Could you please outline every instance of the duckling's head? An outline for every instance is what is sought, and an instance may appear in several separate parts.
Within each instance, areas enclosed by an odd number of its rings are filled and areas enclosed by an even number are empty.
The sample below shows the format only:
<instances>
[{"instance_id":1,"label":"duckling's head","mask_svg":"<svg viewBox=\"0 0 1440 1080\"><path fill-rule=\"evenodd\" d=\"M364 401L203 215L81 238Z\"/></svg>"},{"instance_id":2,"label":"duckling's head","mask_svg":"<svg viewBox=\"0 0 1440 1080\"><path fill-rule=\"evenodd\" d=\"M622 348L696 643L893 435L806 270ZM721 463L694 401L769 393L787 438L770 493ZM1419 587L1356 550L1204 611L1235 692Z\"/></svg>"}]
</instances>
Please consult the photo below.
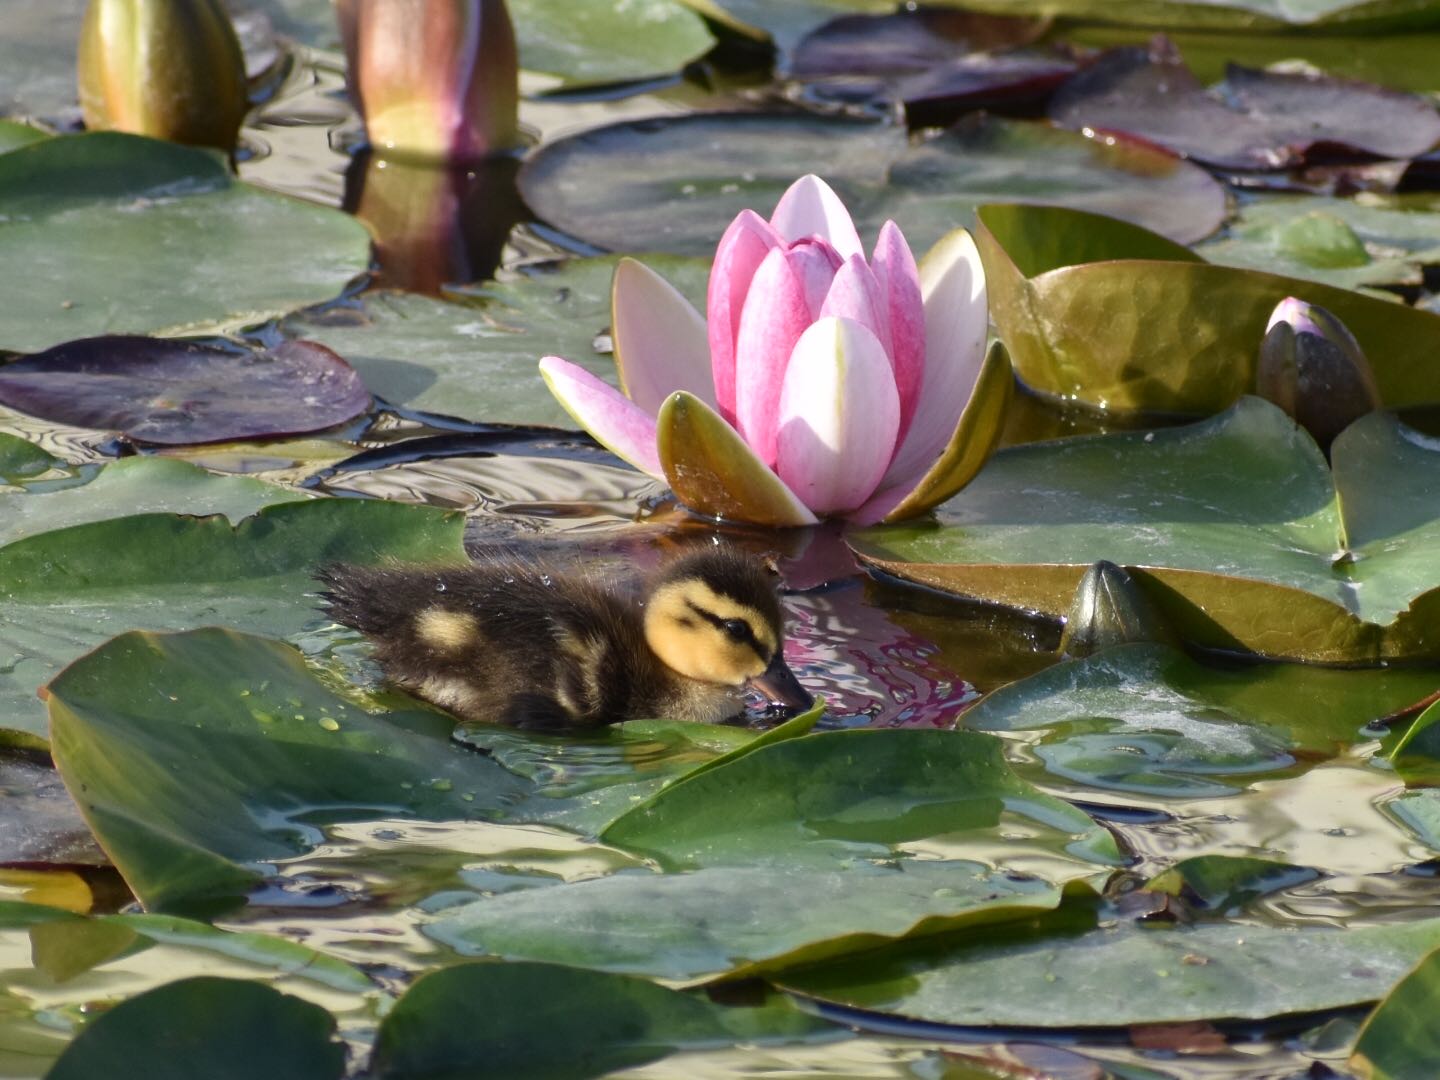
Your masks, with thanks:
<instances>
[{"instance_id":1,"label":"duckling's head","mask_svg":"<svg viewBox=\"0 0 1440 1080\"><path fill-rule=\"evenodd\" d=\"M706 547L669 563L654 581L646 604L644 628L648 645L663 663L684 677L706 683L756 689L773 702L797 708L807 708L814 702L786 665L783 656L783 621L775 573L759 560L727 547Z\"/></svg>"}]
</instances>

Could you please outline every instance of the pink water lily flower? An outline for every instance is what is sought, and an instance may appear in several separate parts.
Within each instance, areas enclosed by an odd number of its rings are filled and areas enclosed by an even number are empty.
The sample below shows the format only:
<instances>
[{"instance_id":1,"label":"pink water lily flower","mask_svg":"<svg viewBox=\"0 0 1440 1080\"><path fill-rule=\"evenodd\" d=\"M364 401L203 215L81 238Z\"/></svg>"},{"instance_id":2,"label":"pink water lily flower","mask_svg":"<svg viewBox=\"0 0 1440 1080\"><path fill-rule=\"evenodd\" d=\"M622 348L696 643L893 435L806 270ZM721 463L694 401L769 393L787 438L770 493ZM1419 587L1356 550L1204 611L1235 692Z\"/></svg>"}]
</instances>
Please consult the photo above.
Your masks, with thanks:
<instances>
[{"instance_id":1,"label":"pink water lily flower","mask_svg":"<svg viewBox=\"0 0 1440 1080\"><path fill-rule=\"evenodd\" d=\"M1003 349L985 353L988 321L983 269L970 234L959 229L942 238L918 266L898 226L885 222L868 261L851 217L835 192L816 176L805 176L789 187L768 222L748 209L736 217L719 242L708 285L708 323L678 291L638 261L624 258L616 268L612 294L612 334L623 395L578 365L550 355L539 367L556 398L579 424L616 455L669 485L691 509L765 525L808 525L827 515L868 523L918 514L953 494L977 473L997 439L1013 381Z\"/></svg>"}]
</instances>

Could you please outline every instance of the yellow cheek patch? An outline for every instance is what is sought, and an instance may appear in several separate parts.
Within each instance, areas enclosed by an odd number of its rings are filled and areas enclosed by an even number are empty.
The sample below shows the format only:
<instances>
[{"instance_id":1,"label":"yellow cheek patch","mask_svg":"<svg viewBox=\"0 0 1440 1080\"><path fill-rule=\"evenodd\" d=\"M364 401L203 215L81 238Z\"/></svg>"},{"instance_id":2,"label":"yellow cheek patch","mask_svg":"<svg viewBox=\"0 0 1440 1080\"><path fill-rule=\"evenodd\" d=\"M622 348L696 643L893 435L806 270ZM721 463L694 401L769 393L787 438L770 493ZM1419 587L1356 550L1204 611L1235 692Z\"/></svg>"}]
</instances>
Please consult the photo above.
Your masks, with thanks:
<instances>
[{"instance_id":1,"label":"yellow cheek patch","mask_svg":"<svg viewBox=\"0 0 1440 1080\"><path fill-rule=\"evenodd\" d=\"M691 604L721 619L739 618L746 621L762 645L773 648L774 636L769 627L751 608L717 594L702 582L686 580L665 586L654 595L647 606L646 635L649 646L667 666L687 677L708 683L737 686L761 673L767 665L750 646L732 641L723 631L693 611Z\"/></svg>"},{"instance_id":2,"label":"yellow cheek patch","mask_svg":"<svg viewBox=\"0 0 1440 1080\"><path fill-rule=\"evenodd\" d=\"M455 652L474 644L478 637L478 623L473 615L433 608L419 614L416 619L416 633L420 640L427 645L441 652Z\"/></svg>"},{"instance_id":3,"label":"yellow cheek patch","mask_svg":"<svg viewBox=\"0 0 1440 1080\"><path fill-rule=\"evenodd\" d=\"M748 624L757 641L772 656L778 650L779 644L767 620L752 607L715 592L705 581L691 579L676 583L662 592L675 591L675 599L679 607L693 605L723 620L740 619Z\"/></svg>"}]
</instances>

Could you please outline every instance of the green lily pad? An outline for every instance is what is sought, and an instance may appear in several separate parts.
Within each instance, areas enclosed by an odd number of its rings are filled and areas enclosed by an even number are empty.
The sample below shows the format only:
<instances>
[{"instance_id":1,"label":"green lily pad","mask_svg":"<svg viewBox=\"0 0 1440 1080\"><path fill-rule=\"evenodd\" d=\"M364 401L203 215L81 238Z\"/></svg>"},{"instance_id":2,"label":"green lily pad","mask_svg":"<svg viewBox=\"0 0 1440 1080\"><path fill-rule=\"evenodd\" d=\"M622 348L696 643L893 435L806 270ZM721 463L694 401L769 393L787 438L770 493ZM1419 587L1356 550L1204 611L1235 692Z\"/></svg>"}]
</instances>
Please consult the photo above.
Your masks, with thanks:
<instances>
[{"instance_id":1,"label":"green lily pad","mask_svg":"<svg viewBox=\"0 0 1440 1080\"><path fill-rule=\"evenodd\" d=\"M277 1080L338 1080L345 1072L345 1049L336 1037L334 1018L323 1008L259 984L238 980L204 977L180 980L146 992L107 1010L86 1026L46 1075L53 1080L89 1080L98 1075L146 1077L155 1080L188 1080L200 1074L217 1080L249 1080L260 1075Z\"/></svg>"},{"instance_id":2,"label":"green lily pad","mask_svg":"<svg viewBox=\"0 0 1440 1080\"><path fill-rule=\"evenodd\" d=\"M1390 749L1387 756L1396 771L1406 782L1407 786L1430 787L1440 785L1440 704L1432 703L1417 717Z\"/></svg>"},{"instance_id":3,"label":"green lily pad","mask_svg":"<svg viewBox=\"0 0 1440 1080\"><path fill-rule=\"evenodd\" d=\"M638 870L580 882L503 893L451 909L424 929L428 935L463 953L558 963L686 983L772 971L874 947L908 935L928 934L973 922L991 922L1054 909L1062 890L1041 879L992 870L978 863L952 859L912 860L891 867L862 862L847 868L727 865L684 873L656 874Z\"/></svg>"},{"instance_id":4,"label":"green lily pad","mask_svg":"<svg viewBox=\"0 0 1440 1080\"><path fill-rule=\"evenodd\" d=\"M1196 251L1211 262L1303 278L1345 288L1373 285L1420 284L1423 266L1440 262L1440 214L1432 197L1406 197L1354 199L1278 196L1256 200L1243 207L1223 238L1213 238L1197 246Z\"/></svg>"},{"instance_id":5,"label":"green lily pad","mask_svg":"<svg viewBox=\"0 0 1440 1080\"><path fill-rule=\"evenodd\" d=\"M495 810L514 798L524 785L495 762L448 743L451 720L438 712L375 715L323 684L294 650L280 643L215 628L168 635L125 633L68 667L49 687L52 755L87 821L137 897L150 909L219 907L242 897L262 876L254 865L301 853L320 839L316 826L328 821L391 817L464 821Z\"/></svg>"},{"instance_id":6,"label":"green lily pad","mask_svg":"<svg viewBox=\"0 0 1440 1080\"><path fill-rule=\"evenodd\" d=\"M1262 665L1227 671L1202 665L1164 645L1134 644L1109 649L1084 659L1065 662L991 693L963 715L962 724L977 731L1043 731L1033 750L1043 773L1030 779L1093 796L1094 790L1133 792L1157 798L1189 799L1234 794L1250 780L1296 770L1299 758L1330 757L1364 738L1359 731L1368 722L1419 700L1440 686L1440 673L1418 670L1348 671L1296 665Z\"/></svg>"},{"instance_id":7,"label":"green lily pad","mask_svg":"<svg viewBox=\"0 0 1440 1080\"><path fill-rule=\"evenodd\" d=\"M1188 28L1261 30L1282 29L1289 26L1327 26L1351 30L1406 27L1434 22L1434 0L1133 0L1119 7L1108 0L966 0L966 7L1006 14L1040 14L1158 28Z\"/></svg>"},{"instance_id":8,"label":"green lily pad","mask_svg":"<svg viewBox=\"0 0 1440 1080\"><path fill-rule=\"evenodd\" d=\"M1003 761L999 741L973 733L912 730L858 730L826 733L743 747L731 760L700 767L620 817L600 834L603 842L657 858L671 873L622 872L605 878L493 896L448 912L426 931L461 952L558 962L684 982L775 969L848 952L911 934L929 934L978 919L991 920L1054 907L1061 894L1057 884L1018 870L1023 864L1072 878L1095 874L1086 861L1114 862L1120 857L1112 837L1077 809L1018 780ZM988 857L998 829L1010 834L1006 873L963 858L968 853ZM793 907L796 896L807 898L803 910Z\"/></svg>"},{"instance_id":9,"label":"green lily pad","mask_svg":"<svg viewBox=\"0 0 1440 1080\"><path fill-rule=\"evenodd\" d=\"M1090 564L1103 558L1126 566L1185 640L1216 648L1249 650L1271 656L1346 663L1437 656L1440 574L1433 555L1440 532L1440 445L1379 412L1360 419L1337 438L1332 448L1333 476L1313 441L1274 405L1247 397L1218 417L1183 427L1013 447L998 452L970 485L940 510L940 523L858 531L849 541L867 564L935 588L1061 617L1068 608L1076 585Z\"/></svg>"},{"instance_id":10,"label":"green lily pad","mask_svg":"<svg viewBox=\"0 0 1440 1080\"><path fill-rule=\"evenodd\" d=\"M952 947L873 955L785 976L779 981L787 989L843 1004L928 1021L963 1025L1050 1028L1126 1026L1206 1020L1251 1020L1359 1005L1383 997L1419 958L1440 944L1440 918L1407 923L1346 929L1292 929L1211 923L1165 929L1128 924L1080 933L1048 933L1028 927L972 934Z\"/></svg>"},{"instance_id":11,"label":"green lily pad","mask_svg":"<svg viewBox=\"0 0 1440 1080\"><path fill-rule=\"evenodd\" d=\"M757 749L732 762L685 778L613 822L601 835L602 841L653 856L674 870L724 865L844 866L859 860L887 860L913 843L945 835L948 850L964 851L964 834L975 833L983 848L985 833L1010 820L1025 818L1032 835L1049 833L1049 843L1083 859L1114 862L1119 856L1112 837L1080 810L1038 791L1014 775L1003 759L1000 740L970 732L910 730L855 730L822 733Z\"/></svg>"},{"instance_id":12,"label":"green lily pad","mask_svg":"<svg viewBox=\"0 0 1440 1080\"><path fill-rule=\"evenodd\" d=\"M629 721L596 733L553 735L518 731L493 725L461 725L454 737L463 744L482 750L513 773L532 781L536 787L525 800L511 805L504 816L508 824L532 822L564 827L592 837L623 813L645 802L674 780L720 766L761 747L808 733L823 712L823 702L761 734L743 727L665 720Z\"/></svg>"},{"instance_id":13,"label":"green lily pad","mask_svg":"<svg viewBox=\"0 0 1440 1080\"><path fill-rule=\"evenodd\" d=\"M135 514L170 513L197 515L222 515L235 522L269 505L310 500L309 494L242 476L219 476L183 461L157 456L133 456L110 462L87 484L46 493L7 493L0 496L0 545L46 532ZM33 447L41 456L1 440L0 449L13 446L14 461L28 460L33 468L51 457L38 447Z\"/></svg>"},{"instance_id":14,"label":"green lily pad","mask_svg":"<svg viewBox=\"0 0 1440 1080\"><path fill-rule=\"evenodd\" d=\"M367 294L356 307L338 307L292 316L281 325L287 336L320 342L345 357L361 375L370 391L390 404L482 422L573 427L573 422L549 393L536 368L541 356L557 353L618 385L608 341L611 279L617 258L571 259L554 268L509 282L487 284L464 294L464 302L453 303L412 294L385 292ZM709 263L703 260L647 255L642 258L703 309Z\"/></svg>"},{"instance_id":15,"label":"green lily pad","mask_svg":"<svg viewBox=\"0 0 1440 1080\"><path fill-rule=\"evenodd\" d=\"M0 275L7 297L6 314L0 321L0 348L36 351L63 341L109 333L169 332L257 321L335 296L369 265L369 238L362 225L346 214L258 189L232 179L221 159L209 152L136 136L105 132L49 139L0 156L0 202L8 208L0 230Z\"/></svg>"},{"instance_id":16,"label":"green lily pad","mask_svg":"<svg viewBox=\"0 0 1440 1080\"><path fill-rule=\"evenodd\" d=\"M0 482L13 485L27 481L65 467L65 463L39 446L15 435L0 433Z\"/></svg>"},{"instance_id":17,"label":"green lily pad","mask_svg":"<svg viewBox=\"0 0 1440 1080\"><path fill-rule=\"evenodd\" d=\"M1381 804L1382 811L1431 850L1440 852L1440 788L1421 788L1400 793L1394 798Z\"/></svg>"},{"instance_id":18,"label":"green lily pad","mask_svg":"<svg viewBox=\"0 0 1440 1080\"><path fill-rule=\"evenodd\" d=\"M1311 281L1215 265L1134 225L1058 207L992 205L980 208L976 240L986 270L992 316L1020 378L1040 393L1107 409L1208 413L1224 408L1253 387L1257 354L1270 314L1279 301L1290 295L1332 311L1355 334L1373 367L1385 404L1399 406L1440 402L1440 315Z\"/></svg>"},{"instance_id":19,"label":"green lily pad","mask_svg":"<svg viewBox=\"0 0 1440 1080\"><path fill-rule=\"evenodd\" d=\"M1259 69L1285 61L1300 60L1331 75L1376 83L1399 90L1425 92L1440 90L1440 73L1433 61L1440 44L1440 34L1420 28L1405 33L1367 35L1359 48L1356 37L1338 26L1326 33L1297 31L1257 33L1217 30L1167 30L1167 34L1196 76L1206 85L1222 81L1230 63ZM1091 25L1060 24L1050 38L1096 49L1148 45L1154 33L1150 28Z\"/></svg>"},{"instance_id":20,"label":"green lily pad","mask_svg":"<svg viewBox=\"0 0 1440 1080\"><path fill-rule=\"evenodd\" d=\"M782 998L760 1006L724 1008L698 996L664 988L644 980L556 965L525 963L477 963L459 965L432 973L417 981L386 1016L378 1032L371 1069L378 1080L419 1080L441 1076L505 1079L521 1076L543 1076L551 1080L583 1080L651 1062L684 1048L707 1049L736 1042L767 1043L809 1039L828 1030L839 1036L839 1030L803 1013Z\"/></svg>"},{"instance_id":21,"label":"green lily pad","mask_svg":"<svg viewBox=\"0 0 1440 1080\"><path fill-rule=\"evenodd\" d=\"M12 121L0 121L0 153L4 153L51 137L48 133L29 125Z\"/></svg>"},{"instance_id":22,"label":"green lily pad","mask_svg":"<svg viewBox=\"0 0 1440 1080\"><path fill-rule=\"evenodd\" d=\"M886 219L895 219L918 255L956 227L972 224L976 207L999 198L1074 206L1122 216L1188 243L1210 234L1225 216L1223 189L1201 169L1154 148L1108 142L1035 124L978 118L912 145L901 127L803 114L701 113L612 124L550 143L528 158L517 180L526 201L544 221L591 244L612 251L664 251L709 256L731 219L745 207L767 214L797 175L818 170L843 198L864 237L873 237Z\"/></svg>"},{"instance_id":23,"label":"green lily pad","mask_svg":"<svg viewBox=\"0 0 1440 1080\"><path fill-rule=\"evenodd\" d=\"M706 17L718 20L726 28L751 38L769 38L779 48L787 52L809 31L838 16L848 14L887 14L895 11L895 4L889 0L788 0L784 3L775 3L770 0L681 0Z\"/></svg>"},{"instance_id":24,"label":"green lily pad","mask_svg":"<svg viewBox=\"0 0 1440 1080\"><path fill-rule=\"evenodd\" d=\"M1440 1043L1431 1020L1440 1001L1440 949L1426 956L1387 994L1361 1028L1349 1065L1360 1076L1368 1080L1429 1080L1440 1057Z\"/></svg>"},{"instance_id":25,"label":"green lily pad","mask_svg":"<svg viewBox=\"0 0 1440 1080\"><path fill-rule=\"evenodd\" d=\"M121 914L87 917L39 905L11 902L0 905L0 930L26 929L30 934L34 964L57 982L66 982L118 957L128 949L134 953L152 945L223 957L286 978L294 977L334 991L355 995L376 995L378 985L356 967L293 941L257 932L221 930L202 922L160 914ZM122 945L101 956L94 949L106 937Z\"/></svg>"},{"instance_id":26,"label":"green lily pad","mask_svg":"<svg viewBox=\"0 0 1440 1080\"><path fill-rule=\"evenodd\" d=\"M459 561L464 518L432 509L366 500L315 498L296 503L297 493L244 478L216 478L181 462L146 457L108 466L91 485L48 494L0 495L9 526L23 535L0 549L0 727L41 735L45 718L35 692L63 666L116 631L132 627L176 629L219 623L248 630L291 635L320 619L308 594L314 570L324 562L342 560L370 562L385 558ZM233 526L221 514L251 514L258 507L265 507ZM115 516L125 508L143 511L136 516Z\"/></svg>"},{"instance_id":27,"label":"green lily pad","mask_svg":"<svg viewBox=\"0 0 1440 1080\"><path fill-rule=\"evenodd\" d=\"M1191 899L1205 910L1223 912L1245 905L1263 895L1315 879L1320 875L1315 869L1259 858L1207 855L1182 860L1168 870L1151 878L1145 888Z\"/></svg>"},{"instance_id":28,"label":"green lily pad","mask_svg":"<svg viewBox=\"0 0 1440 1080\"><path fill-rule=\"evenodd\" d=\"M0 997L0 1060L7 1076L40 1077L90 1018L139 993L193 975L223 975L264 985L322 1005L335 1014L347 1032L373 1030L377 1006L389 999L369 977L355 967L297 943L259 933L222 931L204 924L166 916L112 915L87 918L62 909L12 901L0 903L0 945L12 959L5 992ZM118 1063L111 1063L105 1073L127 1075ZM36 970L28 971L22 957L30 957Z\"/></svg>"},{"instance_id":29,"label":"green lily pad","mask_svg":"<svg viewBox=\"0 0 1440 1080\"><path fill-rule=\"evenodd\" d=\"M610 0L509 0L523 69L559 74L572 83L606 83L634 80L673 73L709 51L715 43L702 18L677 0L637 0L619 5Z\"/></svg>"}]
</instances>

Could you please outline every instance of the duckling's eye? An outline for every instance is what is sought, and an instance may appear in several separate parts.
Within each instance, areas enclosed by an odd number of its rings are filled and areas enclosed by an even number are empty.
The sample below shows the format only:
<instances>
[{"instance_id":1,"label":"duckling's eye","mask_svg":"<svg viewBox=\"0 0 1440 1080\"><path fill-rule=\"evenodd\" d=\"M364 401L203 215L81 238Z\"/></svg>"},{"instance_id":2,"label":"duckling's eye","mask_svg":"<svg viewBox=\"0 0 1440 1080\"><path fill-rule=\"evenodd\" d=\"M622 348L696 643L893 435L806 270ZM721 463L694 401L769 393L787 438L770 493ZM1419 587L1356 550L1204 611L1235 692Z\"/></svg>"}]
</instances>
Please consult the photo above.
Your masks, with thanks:
<instances>
[{"instance_id":1,"label":"duckling's eye","mask_svg":"<svg viewBox=\"0 0 1440 1080\"><path fill-rule=\"evenodd\" d=\"M738 643L748 642L752 635L749 624L744 619L727 619L722 622L722 628L729 638Z\"/></svg>"}]
</instances>

